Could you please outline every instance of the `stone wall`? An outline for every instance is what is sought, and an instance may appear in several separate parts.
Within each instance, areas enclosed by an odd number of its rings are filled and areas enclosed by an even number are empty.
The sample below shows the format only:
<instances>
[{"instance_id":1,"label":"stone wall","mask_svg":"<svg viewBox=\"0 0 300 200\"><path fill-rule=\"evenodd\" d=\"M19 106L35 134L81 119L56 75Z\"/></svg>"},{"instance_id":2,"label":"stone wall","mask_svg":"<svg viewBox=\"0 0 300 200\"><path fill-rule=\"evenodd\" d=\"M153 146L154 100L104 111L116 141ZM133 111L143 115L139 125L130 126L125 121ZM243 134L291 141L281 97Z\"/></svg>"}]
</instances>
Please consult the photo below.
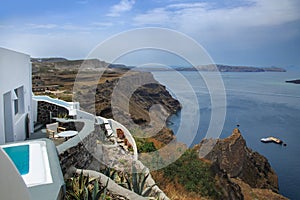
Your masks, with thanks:
<instances>
[{"instance_id":1,"label":"stone wall","mask_svg":"<svg viewBox=\"0 0 300 200\"><path fill-rule=\"evenodd\" d=\"M63 152L62 151L59 155L60 164L62 169L63 174L67 174L68 170L74 168L72 167L83 169L87 169L93 161L97 161L98 160L94 157L97 146L97 140L100 140L101 136L101 135L105 133L99 128L94 127L96 128L96 129L82 140L80 138L77 144L78 145L74 145ZM80 136L75 136L78 137ZM100 157L99 160L101 159Z\"/></svg>"},{"instance_id":2,"label":"stone wall","mask_svg":"<svg viewBox=\"0 0 300 200\"><path fill-rule=\"evenodd\" d=\"M50 111L52 116L53 117L68 116L68 112L69 113L67 109L63 107L53 104L43 101L38 101L37 118L37 122L41 124L46 124L51 123L50 118Z\"/></svg>"},{"instance_id":3,"label":"stone wall","mask_svg":"<svg viewBox=\"0 0 300 200\"><path fill-rule=\"evenodd\" d=\"M103 184L105 184L108 177L96 171L100 170L101 162L103 166L104 157L110 155L103 150L103 145L97 144L99 139L103 144L105 136L105 133L100 124L94 124L94 130L84 138L82 140L79 135L72 138L62 145L68 144L66 150L62 151L58 150L59 152L59 158L62 171L66 179L67 178L72 177L77 168L77 173L81 173L81 169L85 173L90 174L90 177L101 177L100 181L104 180ZM108 187L109 192L115 196L119 197L115 199L146 199L131 191L124 188L120 186L111 180ZM152 194L159 197L159 199L166 200L170 200L156 185L152 189ZM156 184L152 178L150 174L145 184L146 188ZM144 169L145 167L140 161L136 161L140 169ZM110 153L116 153L115 149ZM149 171L147 168L147 174Z\"/></svg>"}]
</instances>

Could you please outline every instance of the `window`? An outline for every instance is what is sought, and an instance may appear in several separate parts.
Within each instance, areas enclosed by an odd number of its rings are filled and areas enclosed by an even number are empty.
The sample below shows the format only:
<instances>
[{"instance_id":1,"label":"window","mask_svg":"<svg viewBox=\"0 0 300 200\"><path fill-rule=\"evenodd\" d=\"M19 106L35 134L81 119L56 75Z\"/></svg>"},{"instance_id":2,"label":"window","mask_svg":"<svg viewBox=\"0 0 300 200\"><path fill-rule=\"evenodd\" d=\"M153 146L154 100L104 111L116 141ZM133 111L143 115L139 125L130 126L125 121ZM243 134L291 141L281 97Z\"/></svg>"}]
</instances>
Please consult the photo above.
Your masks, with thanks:
<instances>
[{"instance_id":1,"label":"window","mask_svg":"<svg viewBox=\"0 0 300 200\"><path fill-rule=\"evenodd\" d=\"M18 114L19 110L18 93L18 91L19 90L15 89L13 94L14 106L14 113L15 115Z\"/></svg>"},{"instance_id":2,"label":"window","mask_svg":"<svg viewBox=\"0 0 300 200\"><path fill-rule=\"evenodd\" d=\"M13 96L14 106L14 113L15 115L24 113L24 91L23 87L24 86L20 87L14 90Z\"/></svg>"}]
</instances>

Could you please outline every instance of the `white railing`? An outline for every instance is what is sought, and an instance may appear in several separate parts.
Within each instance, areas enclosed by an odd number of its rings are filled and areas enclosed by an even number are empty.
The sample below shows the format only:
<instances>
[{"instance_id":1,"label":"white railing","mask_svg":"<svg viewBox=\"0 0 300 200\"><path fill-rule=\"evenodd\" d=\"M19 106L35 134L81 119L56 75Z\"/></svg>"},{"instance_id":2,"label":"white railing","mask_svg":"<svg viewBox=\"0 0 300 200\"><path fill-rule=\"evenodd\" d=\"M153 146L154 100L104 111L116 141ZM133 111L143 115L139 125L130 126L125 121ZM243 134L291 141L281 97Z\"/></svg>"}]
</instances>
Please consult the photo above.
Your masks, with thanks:
<instances>
[{"instance_id":1,"label":"white railing","mask_svg":"<svg viewBox=\"0 0 300 200\"><path fill-rule=\"evenodd\" d=\"M110 124L112 129L115 130L119 128L123 130L124 134L128 141L132 146L133 147L134 159L137 160L138 158L138 153L136 143L133 137L128 129L120 123L112 119L106 119L108 120Z\"/></svg>"},{"instance_id":2,"label":"white railing","mask_svg":"<svg viewBox=\"0 0 300 200\"><path fill-rule=\"evenodd\" d=\"M137 146L133 137L127 128L120 123L112 119L107 119L103 117L93 115L93 114L80 110L80 107L79 102L67 102L59 99L55 99L48 96L33 96L33 102L37 108L37 102L39 101L43 101L63 107L69 110L69 115L74 116L76 116L76 119L84 119L91 120L98 123L103 123L108 122L112 130L116 137L116 129L121 128L124 132L125 136L130 144L132 145L134 154L134 159L137 160L138 158Z\"/></svg>"},{"instance_id":3,"label":"white railing","mask_svg":"<svg viewBox=\"0 0 300 200\"><path fill-rule=\"evenodd\" d=\"M48 96L34 96L33 95L32 100L38 102L38 101L42 101L57 105L65 108L69 111L69 115L74 116L78 115L76 111L80 109L80 105L79 102L68 102L58 99L52 98Z\"/></svg>"},{"instance_id":4,"label":"white railing","mask_svg":"<svg viewBox=\"0 0 300 200\"><path fill-rule=\"evenodd\" d=\"M92 114L81 110L76 109L78 110L76 110L77 116L76 114L76 119L82 119L95 120L95 115Z\"/></svg>"}]
</instances>

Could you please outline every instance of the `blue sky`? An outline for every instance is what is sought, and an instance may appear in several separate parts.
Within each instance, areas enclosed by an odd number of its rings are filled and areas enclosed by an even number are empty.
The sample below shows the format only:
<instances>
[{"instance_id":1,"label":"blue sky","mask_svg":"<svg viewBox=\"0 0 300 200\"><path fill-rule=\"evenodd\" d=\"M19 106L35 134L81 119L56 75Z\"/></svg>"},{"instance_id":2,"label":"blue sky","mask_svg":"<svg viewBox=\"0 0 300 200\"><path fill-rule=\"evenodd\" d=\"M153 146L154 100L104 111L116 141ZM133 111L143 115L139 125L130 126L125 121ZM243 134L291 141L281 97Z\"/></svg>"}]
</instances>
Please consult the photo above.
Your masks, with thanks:
<instances>
[{"instance_id":1,"label":"blue sky","mask_svg":"<svg viewBox=\"0 0 300 200\"><path fill-rule=\"evenodd\" d=\"M300 66L300 0L192 0L188 1L174 0L113 0L109 1L101 0L28 0L24 1L10 0L3 0L0 9L0 46L29 54L33 57L65 57L71 59L85 58L91 50L104 40L120 32L136 28L151 27L160 27L173 29L183 33L194 39L203 46L216 63L239 65L266 66L287 66L291 65ZM133 56L131 61L130 65L135 64Z\"/></svg>"}]
</instances>

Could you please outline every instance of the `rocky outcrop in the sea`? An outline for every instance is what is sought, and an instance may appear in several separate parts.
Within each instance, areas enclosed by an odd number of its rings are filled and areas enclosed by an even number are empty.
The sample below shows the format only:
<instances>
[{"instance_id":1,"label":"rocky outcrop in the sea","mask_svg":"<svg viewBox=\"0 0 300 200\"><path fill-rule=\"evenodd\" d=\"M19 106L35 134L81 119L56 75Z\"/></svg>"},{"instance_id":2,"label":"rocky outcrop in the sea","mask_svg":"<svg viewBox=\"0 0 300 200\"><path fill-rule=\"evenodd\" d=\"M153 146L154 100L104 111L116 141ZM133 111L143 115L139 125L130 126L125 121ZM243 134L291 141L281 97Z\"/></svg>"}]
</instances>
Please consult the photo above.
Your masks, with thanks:
<instances>
[{"instance_id":1,"label":"rocky outcrop in the sea","mask_svg":"<svg viewBox=\"0 0 300 200\"><path fill-rule=\"evenodd\" d=\"M219 168L227 173L230 178L238 178L253 188L269 189L274 192L278 193L278 178L276 174L265 157L247 147L246 143L239 130L235 128L231 136L225 139L221 139L217 140L211 151L207 154L204 158L211 161L213 165L215 165ZM203 140L197 147L201 154L201 148L205 147L205 145L210 144L209 140Z\"/></svg>"},{"instance_id":2,"label":"rocky outcrop in the sea","mask_svg":"<svg viewBox=\"0 0 300 200\"><path fill-rule=\"evenodd\" d=\"M297 80L291 80L286 81L284 82L289 83L300 84L300 79L295 79Z\"/></svg>"}]
</instances>

